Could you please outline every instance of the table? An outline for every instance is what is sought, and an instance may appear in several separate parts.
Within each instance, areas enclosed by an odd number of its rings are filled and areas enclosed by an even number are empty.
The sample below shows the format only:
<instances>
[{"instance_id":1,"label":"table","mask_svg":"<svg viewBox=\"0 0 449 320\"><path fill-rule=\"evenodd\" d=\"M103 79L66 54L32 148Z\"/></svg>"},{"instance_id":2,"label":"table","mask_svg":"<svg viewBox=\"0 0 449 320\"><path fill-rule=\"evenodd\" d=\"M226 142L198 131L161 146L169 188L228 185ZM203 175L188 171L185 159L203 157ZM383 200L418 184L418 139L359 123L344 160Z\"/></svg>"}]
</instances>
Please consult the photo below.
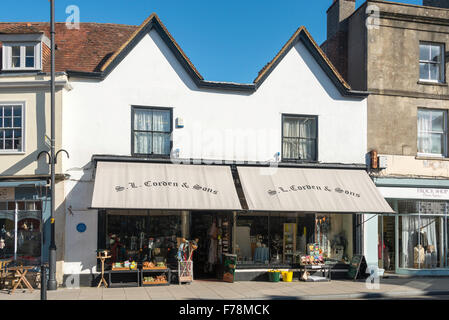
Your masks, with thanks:
<instances>
[{"instance_id":1,"label":"table","mask_svg":"<svg viewBox=\"0 0 449 320\"><path fill-rule=\"evenodd\" d=\"M305 281L301 279L303 273L309 270L312 271L320 271L322 272L322 276L327 280L324 281L331 281L331 270L333 266L334 265L326 264L322 264L318 265L300 265L300 276L299 280Z\"/></svg>"},{"instance_id":2,"label":"table","mask_svg":"<svg viewBox=\"0 0 449 320\"><path fill-rule=\"evenodd\" d=\"M142 268L141 271L141 280L142 286L166 286L170 285L171 274L171 270L168 268L160 268L156 267L154 268ZM153 283L144 281L144 273L166 273L167 275L167 282L165 283L161 282L157 282Z\"/></svg>"},{"instance_id":3,"label":"table","mask_svg":"<svg viewBox=\"0 0 449 320\"><path fill-rule=\"evenodd\" d=\"M128 274L136 274L137 278L137 282L127 282L129 283L125 284L122 282L119 283L126 286L137 286L137 288L140 284L140 273L141 273L139 269L136 269L132 270L128 268L124 268L122 269L113 269L108 271L109 275L109 284L108 282L109 287L116 287L120 285L118 285L113 283L112 280L112 274L117 274L121 275Z\"/></svg>"},{"instance_id":4,"label":"table","mask_svg":"<svg viewBox=\"0 0 449 320\"><path fill-rule=\"evenodd\" d=\"M35 268L34 266L17 266L15 267L9 267L7 268L7 272L11 272L11 270L14 274L14 278L18 280L17 281L10 292L12 295L17 288L20 285L22 289L24 283L26 287L31 290L31 293L34 289L33 288L26 278L26 275L28 271Z\"/></svg>"}]
</instances>

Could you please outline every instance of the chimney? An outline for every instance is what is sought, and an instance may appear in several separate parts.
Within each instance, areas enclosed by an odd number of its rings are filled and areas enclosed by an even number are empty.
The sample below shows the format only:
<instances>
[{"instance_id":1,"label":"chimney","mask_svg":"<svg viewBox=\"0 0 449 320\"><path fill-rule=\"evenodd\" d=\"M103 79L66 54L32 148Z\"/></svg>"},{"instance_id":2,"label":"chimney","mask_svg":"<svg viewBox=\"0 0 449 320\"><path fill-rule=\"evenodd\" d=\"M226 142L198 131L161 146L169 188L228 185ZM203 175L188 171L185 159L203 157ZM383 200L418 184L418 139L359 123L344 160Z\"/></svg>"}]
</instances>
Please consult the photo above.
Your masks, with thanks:
<instances>
[{"instance_id":1,"label":"chimney","mask_svg":"<svg viewBox=\"0 0 449 320\"><path fill-rule=\"evenodd\" d=\"M347 24L345 20L355 11L355 0L333 0L332 4L327 11L327 39L329 39L339 31L347 29ZM443 0L448 2L449 0Z\"/></svg>"},{"instance_id":2,"label":"chimney","mask_svg":"<svg viewBox=\"0 0 449 320\"><path fill-rule=\"evenodd\" d=\"M427 6L443 8L449 9L449 0L423 0L423 6Z\"/></svg>"}]
</instances>

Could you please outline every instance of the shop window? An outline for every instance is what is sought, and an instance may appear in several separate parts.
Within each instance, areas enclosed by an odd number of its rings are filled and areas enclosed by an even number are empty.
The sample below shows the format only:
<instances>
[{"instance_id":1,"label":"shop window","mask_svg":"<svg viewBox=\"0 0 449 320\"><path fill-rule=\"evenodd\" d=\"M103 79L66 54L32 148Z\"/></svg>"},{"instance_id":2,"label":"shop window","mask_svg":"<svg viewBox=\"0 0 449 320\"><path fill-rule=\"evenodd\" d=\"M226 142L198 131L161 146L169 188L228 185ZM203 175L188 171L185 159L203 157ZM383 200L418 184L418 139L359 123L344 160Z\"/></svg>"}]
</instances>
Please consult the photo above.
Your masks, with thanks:
<instances>
[{"instance_id":1,"label":"shop window","mask_svg":"<svg viewBox=\"0 0 449 320\"><path fill-rule=\"evenodd\" d=\"M13 210L4 210L0 211L0 256L4 258L15 258L25 264L39 264L41 256L42 231L41 222L41 211L37 210L17 210L17 223L16 220L15 208L25 208L32 206L36 208L36 202L8 202L8 208L14 208ZM17 238L14 237L17 233Z\"/></svg>"},{"instance_id":2,"label":"shop window","mask_svg":"<svg viewBox=\"0 0 449 320\"><path fill-rule=\"evenodd\" d=\"M132 151L133 155L142 155L169 156L172 148L171 138L172 128L172 113L171 109L154 108L144 107L132 107Z\"/></svg>"},{"instance_id":3,"label":"shop window","mask_svg":"<svg viewBox=\"0 0 449 320\"><path fill-rule=\"evenodd\" d=\"M447 156L447 111L443 110L418 109L418 154L426 155Z\"/></svg>"},{"instance_id":4,"label":"shop window","mask_svg":"<svg viewBox=\"0 0 449 320\"><path fill-rule=\"evenodd\" d=\"M237 245L236 250L239 264L255 264L288 265L300 263L301 257L309 255L309 245L318 246L323 259L335 262L349 263L352 258L354 250L353 241L353 216L348 214L317 214L283 213L255 213L251 214L241 214L237 216L236 241Z\"/></svg>"},{"instance_id":5,"label":"shop window","mask_svg":"<svg viewBox=\"0 0 449 320\"><path fill-rule=\"evenodd\" d=\"M17 255L24 261L35 262L37 258L41 257L41 227L40 212L32 211L28 212L24 211L25 212L19 212L18 217L17 249Z\"/></svg>"},{"instance_id":6,"label":"shop window","mask_svg":"<svg viewBox=\"0 0 449 320\"><path fill-rule=\"evenodd\" d=\"M317 116L308 116L282 115L282 160L287 161L303 160L316 161L317 159Z\"/></svg>"},{"instance_id":7,"label":"shop window","mask_svg":"<svg viewBox=\"0 0 449 320\"><path fill-rule=\"evenodd\" d=\"M1 259L10 258L14 256L15 241L14 242L15 236L15 216L14 212L8 212L2 211L4 212L0 212L0 257Z\"/></svg>"},{"instance_id":8,"label":"shop window","mask_svg":"<svg viewBox=\"0 0 449 320\"><path fill-rule=\"evenodd\" d=\"M270 241L270 251L271 255L270 260L272 264L289 264L293 263L294 255L299 246L297 244L297 221L296 214L291 215L271 213L269 219L270 233L269 231Z\"/></svg>"},{"instance_id":9,"label":"shop window","mask_svg":"<svg viewBox=\"0 0 449 320\"><path fill-rule=\"evenodd\" d=\"M404 200L398 200L399 216L399 246L400 268L417 269L426 269L447 268L448 249L447 244L447 220L448 202L438 201Z\"/></svg>"},{"instance_id":10,"label":"shop window","mask_svg":"<svg viewBox=\"0 0 449 320\"><path fill-rule=\"evenodd\" d=\"M176 262L177 245L178 238L181 237L181 216L179 212L163 213L157 211L139 210L132 211L124 210L111 210L107 212L106 233L107 248L111 250L112 262L137 261L151 261L155 263L172 263Z\"/></svg>"},{"instance_id":11,"label":"shop window","mask_svg":"<svg viewBox=\"0 0 449 320\"><path fill-rule=\"evenodd\" d=\"M420 81L440 82L444 82L444 55L445 49L443 44L439 44L426 42L420 42L420 57L419 61L420 69Z\"/></svg>"},{"instance_id":12,"label":"shop window","mask_svg":"<svg viewBox=\"0 0 449 320\"><path fill-rule=\"evenodd\" d=\"M268 223L268 214L262 215L240 214L237 216L236 237L236 246L235 250L237 254L239 263L244 264L268 264L270 259L268 233L269 228Z\"/></svg>"}]
</instances>

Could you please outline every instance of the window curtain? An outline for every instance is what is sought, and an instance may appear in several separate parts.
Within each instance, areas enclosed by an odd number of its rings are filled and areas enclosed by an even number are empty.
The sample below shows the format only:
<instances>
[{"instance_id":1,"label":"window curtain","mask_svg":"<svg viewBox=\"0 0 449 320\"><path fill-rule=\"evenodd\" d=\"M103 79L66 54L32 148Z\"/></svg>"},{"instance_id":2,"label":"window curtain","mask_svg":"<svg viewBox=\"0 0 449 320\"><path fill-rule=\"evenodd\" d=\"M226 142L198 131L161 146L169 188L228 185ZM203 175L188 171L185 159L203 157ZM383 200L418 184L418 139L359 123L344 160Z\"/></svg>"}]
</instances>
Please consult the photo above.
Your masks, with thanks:
<instances>
[{"instance_id":1,"label":"window curtain","mask_svg":"<svg viewBox=\"0 0 449 320\"><path fill-rule=\"evenodd\" d=\"M304 119L300 124L300 138L310 138L308 139L300 139L299 144L299 154L301 159L311 160L315 159L315 144L316 140L314 140L316 136L316 128L314 119ZM309 140L312 138L313 140Z\"/></svg>"},{"instance_id":2,"label":"window curtain","mask_svg":"<svg viewBox=\"0 0 449 320\"><path fill-rule=\"evenodd\" d=\"M284 124L283 133L284 137L283 146L283 157L289 159L296 159L299 157L298 150L298 141L297 139L300 135L300 123L298 119L288 118L284 118Z\"/></svg>"},{"instance_id":3,"label":"window curtain","mask_svg":"<svg viewBox=\"0 0 449 320\"><path fill-rule=\"evenodd\" d=\"M316 129L316 121L312 118L284 118L283 139L283 157L289 159L298 159L311 160L315 159Z\"/></svg>"},{"instance_id":4,"label":"window curtain","mask_svg":"<svg viewBox=\"0 0 449 320\"><path fill-rule=\"evenodd\" d=\"M445 127L444 122L446 117L444 111L418 110L418 152L422 153L435 154L444 154L444 149L443 145L444 143L444 137Z\"/></svg>"},{"instance_id":5,"label":"window curtain","mask_svg":"<svg viewBox=\"0 0 449 320\"><path fill-rule=\"evenodd\" d=\"M424 153L431 153L432 147L431 138L429 132L431 129L431 116L429 112L419 111L418 114L418 148L419 152Z\"/></svg>"},{"instance_id":6,"label":"window curtain","mask_svg":"<svg viewBox=\"0 0 449 320\"><path fill-rule=\"evenodd\" d=\"M153 154L170 154L170 112L166 111L158 111L154 110L153 113L153 131L156 131L153 135Z\"/></svg>"},{"instance_id":7,"label":"window curtain","mask_svg":"<svg viewBox=\"0 0 449 320\"><path fill-rule=\"evenodd\" d=\"M150 154L152 151L152 136L151 132L134 132L134 152L140 154ZM151 131L152 129L152 111L136 109L134 113L134 130Z\"/></svg>"}]
</instances>

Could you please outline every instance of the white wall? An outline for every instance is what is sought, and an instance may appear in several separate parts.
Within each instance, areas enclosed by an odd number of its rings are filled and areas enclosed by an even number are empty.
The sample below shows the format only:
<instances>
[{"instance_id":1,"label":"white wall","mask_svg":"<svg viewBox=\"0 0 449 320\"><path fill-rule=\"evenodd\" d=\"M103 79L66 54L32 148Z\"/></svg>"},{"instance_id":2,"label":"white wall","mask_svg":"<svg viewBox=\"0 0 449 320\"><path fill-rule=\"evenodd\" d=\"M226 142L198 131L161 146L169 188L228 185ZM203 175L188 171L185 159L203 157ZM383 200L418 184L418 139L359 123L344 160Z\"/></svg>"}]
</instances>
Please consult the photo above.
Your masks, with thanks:
<instances>
[{"instance_id":1,"label":"white wall","mask_svg":"<svg viewBox=\"0 0 449 320\"><path fill-rule=\"evenodd\" d=\"M378 236L379 238L378 224L379 216L371 214L364 214L363 218L365 222L364 225L364 253L366 261L368 266L378 267Z\"/></svg>"},{"instance_id":2,"label":"white wall","mask_svg":"<svg viewBox=\"0 0 449 320\"><path fill-rule=\"evenodd\" d=\"M331 163L365 163L367 125L366 100L343 98L301 42L290 50L257 91L251 94L234 92L198 89L155 30L151 30L103 82L71 79L72 90L64 94L63 146L70 152L70 158L63 163L64 172L74 176L91 179L90 161L92 154L131 155L131 105L168 107L173 108L173 120L180 116L184 121L185 128L179 129L174 128L174 149L179 149L181 158L266 161L274 159L274 154L281 151L281 113L318 115L319 161ZM65 187L68 196L67 207L76 204L79 210L88 208L90 201L80 196L83 192L76 192L74 183ZM83 186L90 184L84 181Z\"/></svg>"}]
</instances>

